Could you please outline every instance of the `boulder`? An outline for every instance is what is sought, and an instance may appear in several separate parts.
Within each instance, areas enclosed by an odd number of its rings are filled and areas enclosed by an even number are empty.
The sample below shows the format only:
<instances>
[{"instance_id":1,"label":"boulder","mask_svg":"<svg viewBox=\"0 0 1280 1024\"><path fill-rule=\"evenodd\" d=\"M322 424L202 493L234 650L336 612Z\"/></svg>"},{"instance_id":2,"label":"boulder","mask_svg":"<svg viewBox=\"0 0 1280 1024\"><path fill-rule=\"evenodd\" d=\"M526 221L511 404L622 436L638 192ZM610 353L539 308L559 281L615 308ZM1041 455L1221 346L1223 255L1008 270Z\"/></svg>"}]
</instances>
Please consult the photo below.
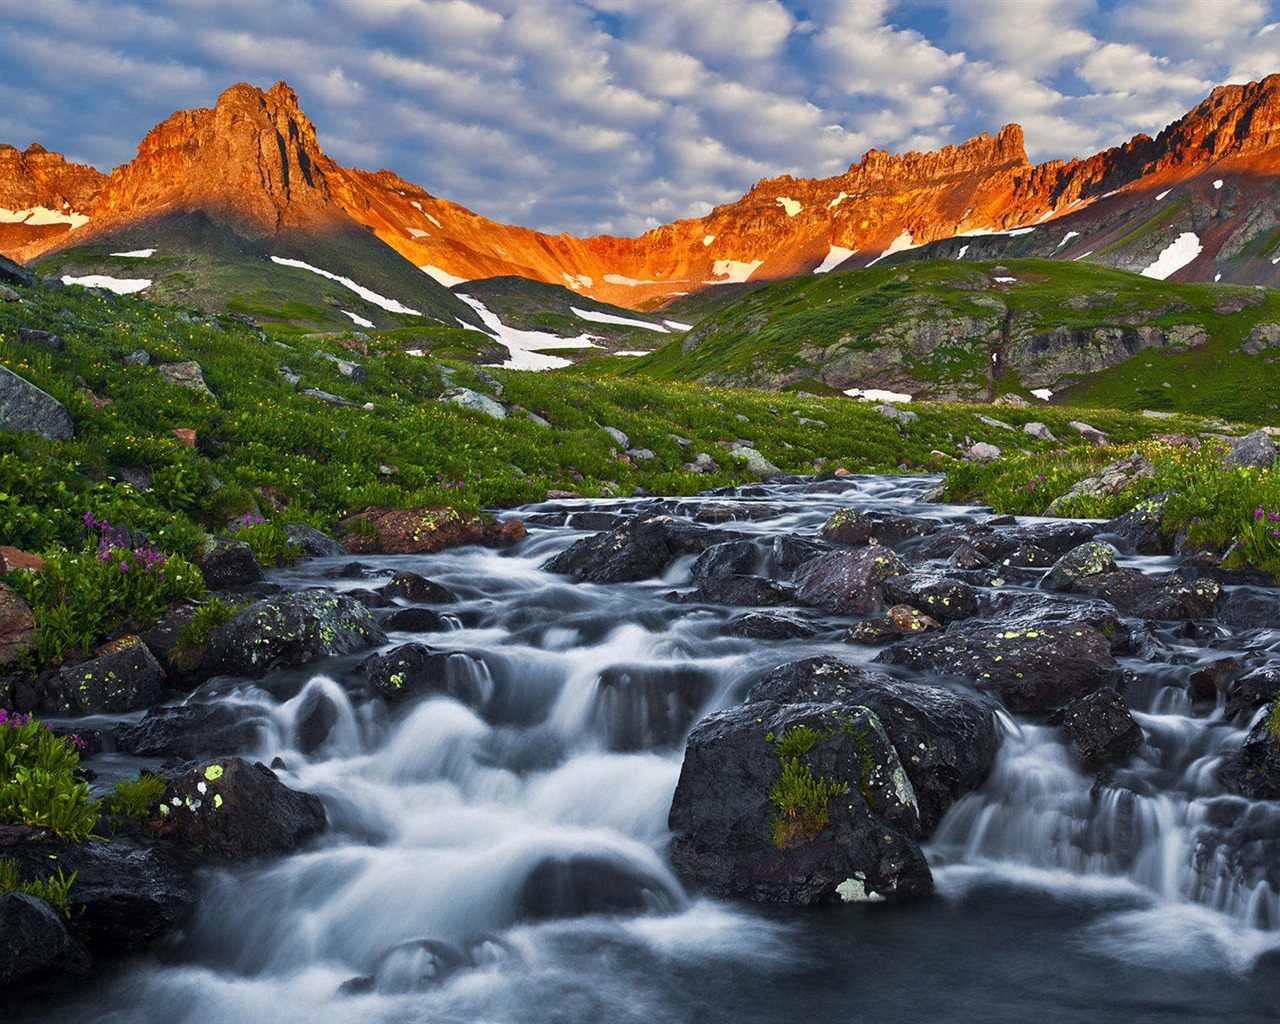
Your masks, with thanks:
<instances>
[{"instance_id":1,"label":"boulder","mask_svg":"<svg viewBox=\"0 0 1280 1024\"><path fill-rule=\"evenodd\" d=\"M9 545L0 545L0 575L19 569L38 571L44 568L45 560L39 555L23 551L16 547Z\"/></svg>"},{"instance_id":2,"label":"boulder","mask_svg":"<svg viewBox=\"0 0 1280 1024\"><path fill-rule=\"evenodd\" d=\"M122 832L108 840L92 837L80 843L61 839L43 830L9 826L0 828L0 856L17 861L22 879L44 881L61 870L66 878L76 875L71 894L76 932L93 951L116 952L138 949L176 929L187 919L197 903L198 893L163 849L145 844Z\"/></svg>"},{"instance_id":3,"label":"boulder","mask_svg":"<svg viewBox=\"0 0 1280 1024\"><path fill-rule=\"evenodd\" d=\"M488 675L475 655L438 650L422 643L408 643L368 657L357 666L357 672L374 693L389 701L400 702L436 695L449 696L472 708L481 708L492 696L492 686Z\"/></svg>"},{"instance_id":4,"label":"boulder","mask_svg":"<svg viewBox=\"0 0 1280 1024\"><path fill-rule=\"evenodd\" d=\"M0 668L14 664L31 647L34 624L33 616L30 608L19 594L4 584L0 584Z\"/></svg>"},{"instance_id":5,"label":"boulder","mask_svg":"<svg viewBox=\"0 0 1280 1024\"><path fill-rule=\"evenodd\" d=\"M202 761L172 780L161 801L161 815L177 837L220 858L239 859L292 851L306 839L324 830L327 820L320 800L313 795L289 789L268 767L233 757Z\"/></svg>"},{"instance_id":6,"label":"boulder","mask_svg":"<svg viewBox=\"0 0 1280 1024\"><path fill-rule=\"evenodd\" d=\"M736 460L743 463L745 469L762 477L781 476L784 472L771 462L761 453L752 447L742 447L732 450L729 454Z\"/></svg>"},{"instance_id":7,"label":"boulder","mask_svg":"<svg viewBox=\"0 0 1280 1024\"><path fill-rule=\"evenodd\" d=\"M599 583L630 582L657 576L674 560L683 555L699 554L712 546L730 539L739 539L735 535L676 520L662 514L648 514L627 520L608 532L581 539L543 565L546 571L572 576L576 581Z\"/></svg>"},{"instance_id":8,"label":"boulder","mask_svg":"<svg viewBox=\"0 0 1280 1024\"><path fill-rule=\"evenodd\" d=\"M37 279L35 274L22 265L7 257L0 255L0 282L27 288L33 287Z\"/></svg>"},{"instance_id":9,"label":"boulder","mask_svg":"<svg viewBox=\"0 0 1280 1024\"><path fill-rule=\"evenodd\" d=\"M919 418L918 414L889 404L882 404L874 407L874 411L881 415L896 421L902 426L917 422Z\"/></svg>"},{"instance_id":10,"label":"boulder","mask_svg":"<svg viewBox=\"0 0 1280 1024\"><path fill-rule=\"evenodd\" d=\"M302 524L286 524L284 528L289 544L301 550L304 555L311 557L338 557L351 553L344 545L315 528Z\"/></svg>"},{"instance_id":11,"label":"boulder","mask_svg":"<svg viewBox=\"0 0 1280 1024\"><path fill-rule=\"evenodd\" d=\"M793 599L794 593L791 587L759 576L742 574L715 576L702 580L694 590L678 597L683 603L704 603L730 606L767 607L785 605Z\"/></svg>"},{"instance_id":12,"label":"boulder","mask_svg":"<svg viewBox=\"0 0 1280 1024\"><path fill-rule=\"evenodd\" d=\"M432 506L415 509L393 510L374 506L339 522L341 542L354 553L410 554L435 553L448 548L471 544L497 546L515 543L525 537L523 522L517 518L496 523L446 506Z\"/></svg>"},{"instance_id":13,"label":"boulder","mask_svg":"<svg viewBox=\"0 0 1280 1024\"><path fill-rule=\"evenodd\" d=\"M1164 514L1168 501L1177 495L1178 491L1166 490L1140 502L1133 508L1109 521L1101 527L1101 534L1113 538L1122 549L1140 554L1167 554L1172 553L1173 531L1165 527Z\"/></svg>"},{"instance_id":14,"label":"boulder","mask_svg":"<svg viewBox=\"0 0 1280 1024\"><path fill-rule=\"evenodd\" d=\"M998 460L1002 454L1001 448L986 442L978 442L969 446L963 453L963 457L966 461L977 462L987 462Z\"/></svg>"},{"instance_id":15,"label":"boulder","mask_svg":"<svg viewBox=\"0 0 1280 1024\"><path fill-rule=\"evenodd\" d=\"M1089 575L1078 580L1069 588L1071 592L1102 598L1128 614L1147 619L1168 619L1177 620L1213 617L1222 589L1221 585L1211 578L1186 577L1177 572L1149 576L1134 568L1119 568L1112 572Z\"/></svg>"},{"instance_id":16,"label":"boulder","mask_svg":"<svg viewBox=\"0 0 1280 1024\"><path fill-rule=\"evenodd\" d=\"M1270 467L1275 461L1277 453L1277 446L1265 430L1258 430L1232 442L1228 451L1222 458L1221 465L1225 468L1254 467L1263 468Z\"/></svg>"},{"instance_id":17,"label":"boulder","mask_svg":"<svg viewBox=\"0 0 1280 1024\"><path fill-rule=\"evenodd\" d=\"M45 902L35 897L14 891L1 891L0 896L0 991L21 984L26 985L38 979L56 980L60 983L85 975L90 967L89 957L83 947L69 935L61 917Z\"/></svg>"},{"instance_id":18,"label":"boulder","mask_svg":"<svg viewBox=\"0 0 1280 1024\"><path fill-rule=\"evenodd\" d=\"M390 614L382 621L386 630L421 633L448 631L451 627L441 614L429 608L417 607L399 608Z\"/></svg>"},{"instance_id":19,"label":"boulder","mask_svg":"<svg viewBox=\"0 0 1280 1024\"><path fill-rule=\"evenodd\" d=\"M1023 431L1034 440L1057 441L1057 439L1043 422L1029 422L1023 425Z\"/></svg>"},{"instance_id":20,"label":"boulder","mask_svg":"<svg viewBox=\"0 0 1280 1024\"><path fill-rule=\"evenodd\" d=\"M1068 500L1075 497L1102 497L1114 494L1143 479L1155 478L1156 474L1154 467L1139 452L1134 452L1125 458L1106 466L1097 473L1078 481L1068 491L1051 502L1045 513L1049 515L1057 515Z\"/></svg>"},{"instance_id":21,"label":"boulder","mask_svg":"<svg viewBox=\"0 0 1280 1024\"><path fill-rule=\"evenodd\" d=\"M65 347L65 343L60 335L42 330L33 328L19 327L18 332L19 339L26 344L51 351L62 351Z\"/></svg>"},{"instance_id":22,"label":"boulder","mask_svg":"<svg viewBox=\"0 0 1280 1024\"><path fill-rule=\"evenodd\" d=\"M1069 425L1079 433L1083 439L1097 445L1103 445L1107 444L1109 439L1107 434L1082 421L1070 421Z\"/></svg>"},{"instance_id":23,"label":"boulder","mask_svg":"<svg viewBox=\"0 0 1280 1024\"><path fill-rule=\"evenodd\" d=\"M232 754L251 748L259 742L265 729L265 723L246 714L245 709L224 703L152 707L140 722L119 726L115 733L115 741L119 751L139 757L176 756L185 760Z\"/></svg>"},{"instance_id":24,"label":"boulder","mask_svg":"<svg viewBox=\"0 0 1280 1024\"><path fill-rule=\"evenodd\" d=\"M734 620L725 627L725 633L732 636L760 640L779 640L809 638L817 635L819 631L816 626L791 615L775 613L749 613Z\"/></svg>"},{"instance_id":25,"label":"boulder","mask_svg":"<svg viewBox=\"0 0 1280 1024\"><path fill-rule=\"evenodd\" d=\"M439 400L460 406L486 415L499 420L505 419L507 415L507 409L498 402L487 396L472 390L458 387L447 390L441 395Z\"/></svg>"},{"instance_id":26,"label":"boulder","mask_svg":"<svg viewBox=\"0 0 1280 1024\"><path fill-rule=\"evenodd\" d=\"M207 537L196 553L195 561L203 576L207 587L212 590L233 589L247 586L265 581L264 573L247 542L224 536L212 535Z\"/></svg>"},{"instance_id":27,"label":"boulder","mask_svg":"<svg viewBox=\"0 0 1280 1024\"><path fill-rule=\"evenodd\" d=\"M310 756L326 742L340 717L340 711L333 699L319 688L310 688L305 694L295 716L293 727L293 741L296 748L305 755Z\"/></svg>"},{"instance_id":28,"label":"boulder","mask_svg":"<svg viewBox=\"0 0 1280 1024\"><path fill-rule=\"evenodd\" d=\"M748 540L735 540L715 544L705 549L694 562L690 571L694 580L703 580L718 577L755 574L759 571L763 558L762 550L753 542Z\"/></svg>"},{"instance_id":29,"label":"boulder","mask_svg":"<svg viewBox=\"0 0 1280 1024\"><path fill-rule=\"evenodd\" d=\"M260 678L277 667L298 665L384 643L386 635L365 606L351 597L316 588L259 601L239 611L211 638L206 654L207 663L215 670Z\"/></svg>"},{"instance_id":30,"label":"boulder","mask_svg":"<svg viewBox=\"0 0 1280 1024\"><path fill-rule=\"evenodd\" d=\"M48 440L66 440L74 436L74 427L66 408L54 398L5 367L0 365L0 430L18 433L34 433Z\"/></svg>"},{"instance_id":31,"label":"boulder","mask_svg":"<svg viewBox=\"0 0 1280 1024\"><path fill-rule=\"evenodd\" d=\"M674 871L684 880L719 896L736 896L762 901L809 904L919 895L932 889L932 876L913 834L920 830L915 793L878 716L867 708L827 703L781 704L761 700L720 711L701 721L690 736L668 819L673 835L669 858ZM798 800L782 785L784 766L776 744L801 727L815 731L816 741L791 770L826 782L835 792L826 800Z\"/></svg>"},{"instance_id":32,"label":"boulder","mask_svg":"<svg viewBox=\"0 0 1280 1024\"><path fill-rule=\"evenodd\" d=\"M846 508L836 511L823 526L820 532L823 540L840 545L860 546L875 542L882 545L891 546L905 540L935 532L940 528L937 521L925 518L878 511L863 511Z\"/></svg>"},{"instance_id":33,"label":"boulder","mask_svg":"<svg viewBox=\"0 0 1280 1024\"><path fill-rule=\"evenodd\" d=\"M996 693L1011 712L1048 711L1080 695L1109 684L1118 672L1109 637L1088 623L1039 623L1024 627L970 620L952 625L944 632L920 634L904 639L881 652L874 660L929 672L964 677L980 689Z\"/></svg>"},{"instance_id":34,"label":"boulder","mask_svg":"<svg viewBox=\"0 0 1280 1024\"><path fill-rule=\"evenodd\" d=\"M796 599L800 604L822 608L837 614L867 614L885 603L884 583L890 577L908 573L909 569L893 551L880 545L873 545L851 552L838 551L809 560L795 573Z\"/></svg>"},{"instance_id":35,"label":"boulder","mask_svg":"<svg viewBox=\"0 0 1280 1024\"><path fill-rule=\"evenodd\" d=\"M978 613L978 591L968 584L940 574L913 572L887 578L884 582L884 589L887 599L923 612L944 623L970 618Z\"/></svg>"},{"instance_id":36,"label":"boulder","mask_svg":"<svg viewBox=\"0 0 1280 1024\"><path fill-rule=\"evenodd\" d=\"M1109 545L1096 541L1090 541L1070 551L1057 560L1041 582L1041 588L1052 591L1069 591L1075 583L1088 576L1116 571L1115 550Z\"/></svg>"},{"instance_id":37,"label":"boulder","mask_svg":"<svg viewBox=\"0 0 1280 1024\"><path fill-rule=\"evenodd\" d=\"M314 356L331 362L338 373L350 379L356 383L364 383L367 379L367 373L361 365L338 356L322 352L316 352Z\"/></svg>"},{"instance_id":38,"label":"boulder","mask_svg":"<svg viewBox=\"0 0 1280 1024\"><path fill-rule=\"evenodd\" d=\"M1268 667L1264 666L1248 673L1236 681L1230 692L1224 712L1228 718L1235 719L1244 714L1251 716L1260 708L1271 703L1280 692L1280 668Z\"/></svg>"},{"instance_id":39,"label":"boulder","mask_svg":"<svg viewBox=\"0 0 1280 1024\"><path fill-rule=\"evenodd\" d=\"M152 362L150 354L145 349L135 349L123 357L123 363L125 367L147 366Z\"/></svg>"},{"instance_id":40,"label":"boulder","mask_svg":"<svg viewBox=\"0 0 1280 1024\"><path fill-rule=\"evenodd\" d=\"M413 572L402 571L395 574L388 583L381 588L381 593L388 598L399 598L417 603L432 604L456 602L458 598L455 593L442 585Z\"/></svg>"},{"instance_id":41,"label":"boulder","mask_svg":"<svg viewBox=\"0 0 1280 1024\"><path fill-rule=\"evenodd\" d=\"M203 377L201 368L196 361L178 361L158 364L157 370L161 378L168 383L190 389L210 398L214 398Z\"/></svg>"},{"instance_id":42,"label":"boulder","mask_svg":"<svg viewBox=\"0 0 1280 1024\"><path fill-rule=\"evenodd\" d=\"M567 855L548 856L533 866L520 888L516 903L518 919L535 921L598 914L616 914L641 912L654 909L655 901L666 908L676 908L684 903L683 897L667 878L647 866L604 853L576 853Z\"/></svg>"},{"instance_id":43,"label":"boulder","mask_svg":"<svg viewBox=\"0 0 1280 1024\"><path fill-rule=\"evenodd\" d=\"M1082 767L1089 771L1096 771L1122 761L1143 742L1144 736L1142 729L1133 719L1123 698L1115 689L1107 686L1073 700L1054 715L1052 721L1062 726Z\"/></svg>"},{"instance_id":44,"label":"boulder","mask_svg":"<svg viewBox=\"0 0 1280 1024\"><path fill-rule=\"evenodd\" d=\"M125 712L148 707L163 699L165 672L144 643L138 641L121 649L87 661L64 667L56 673L45 676L38 684L40 692L39 707L47 713L81 715Z\"/></svg>"},{"instance_id":45,"label":"boulder","mask_svg":"<svg viewBox=\"0 0 1280 1024\"><path fill-rule=\"evenodd\" d=\"M630 441L629 436L619 429L609 426L603 426L601 429L613 439L619 449L626 451L630 446Z\"/></svg>"},{"instance_id":46,"label":"boulder","mask_svg":"<svg viewBox=\"0 0 1280 1024\"><path fill-rule=\"evenodd\" d=\"M1187 688L1188 695L1192 701L1216 701L1219 695L1228 692L1232 681L1243 673L1241 663L1234 657L1226 657L1205 663L1189 674Z\"/></svg>"},{"instance_id":47,"label":"boulder","mask_svg":"<svg viewBox=\"0 0 1280 1024\"><path fill-rule=\"evenodd\" d=\"M1217 769L1217 779L1229 791L1257 800L1280 800L1280 730L1275 729L1266 715L1248 733L1240 750L1225 757Z\"/></svg>"}]
</instances>

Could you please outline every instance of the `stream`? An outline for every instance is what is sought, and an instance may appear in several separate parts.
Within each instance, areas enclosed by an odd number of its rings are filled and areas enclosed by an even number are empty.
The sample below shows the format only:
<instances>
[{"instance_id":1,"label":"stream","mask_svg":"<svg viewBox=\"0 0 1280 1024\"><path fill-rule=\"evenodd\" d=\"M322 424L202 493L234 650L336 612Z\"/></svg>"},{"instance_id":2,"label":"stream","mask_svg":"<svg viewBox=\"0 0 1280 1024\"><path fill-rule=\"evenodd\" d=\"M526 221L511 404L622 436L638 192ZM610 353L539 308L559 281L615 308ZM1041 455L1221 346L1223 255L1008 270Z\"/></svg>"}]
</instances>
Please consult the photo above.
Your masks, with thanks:
<instances>
[{"instance_id":1,"label":"stream","mask_svg":"<svg viewBox=\"0 0 1280 1024\"><path fill-rule=\"evenodd\" d=\"M1058 727L998 711L1004 742L991 778L952 807L925 846L937 890L920 901L809 908L720 901L686 890L666 866L667 818L685 747L652 731L653 710L622 696L628 674L696 675L710 682L700 716L741 701L761 674L788 661L829 654L868 668L878 649L840 641L851 619L805 612L821 629L813 639L747 640L725 630L745 609L670 601L671 591L690 588L690 556L670 565L663 579L608 585L577 583L539 568L552 556L643 500L579 500L512 510L529 521L528 538L506 550L467 547L424 556L359 556L374 579L326 580L324 571L351 559L316 559L270 575L285 587L376 588L391 571L412 570L450 587L462 600L439 608L453 628L446 633L391 633L392 645L417 640L457 653L450 666L483 696L482 713L442 696L390 709L354 684L353 668L368 652L274 673L259 681L215 677L190 698L238 703L260 723L258 743L243 756L282 763L281 780L322 798L331 827L289 857L204 870L201 906L185 930L146 954L117 961L91 985L20 1019L121 1024L360 1021L375 1024L629 1024L633 1022L1030 1022L1280 1021L1280 897L1261 871L1205 837L1242 813L1280 850L1280 805L1225 795L1213 772L1220 757L1240 746L1249 722L1226 720L1221 704L1190 702L1185 681L1197 662L1233 655L1255 665L1280 648L1280 629L1231 629L1219 622L1191 637L1182 624L1152 624L1162 658L1122 657L1126 698L1147 740L1103 785L1076 765ZM836 508L885 509L959 523L982 518L985 510L925 504L919 498L937 478L862 476L825 484L767 484L724 495L660 500L670 515L707 518L760 540L763 561L775 536L813 536ZM318 690L339 710L325 741L308 755L297 748L296 720ZM146 763L110 752L92 759L99 791ZM1153 572L1172 568L1173 559L1122 555L1120 563ZM899 679L955 684L920 672L892 668ZM600 913L620 890L641 904ZM99 729L142 714L79 722ZM1033 593L1026 580L996 589Z\"/></svg>"}]
</instances>

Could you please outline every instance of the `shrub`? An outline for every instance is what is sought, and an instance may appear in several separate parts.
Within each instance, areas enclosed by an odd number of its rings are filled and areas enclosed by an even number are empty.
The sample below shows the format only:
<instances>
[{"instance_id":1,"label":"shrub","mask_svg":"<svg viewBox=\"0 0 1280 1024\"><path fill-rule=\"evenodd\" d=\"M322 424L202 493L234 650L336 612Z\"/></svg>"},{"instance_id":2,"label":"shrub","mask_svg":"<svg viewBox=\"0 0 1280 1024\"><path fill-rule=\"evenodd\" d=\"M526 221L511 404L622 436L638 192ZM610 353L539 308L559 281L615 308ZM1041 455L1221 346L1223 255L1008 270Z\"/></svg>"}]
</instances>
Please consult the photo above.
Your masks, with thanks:
<instances>
[{"instance_id":1,"label":"shrub","mask_svg":"<svg viewBox=\"0 0 1280 1024\"><path fill-rule=\"evenodd\" d=\"M75 773L79 763L79 751L84 745L78 736L61 737L51 732L45 724L33 721L30 715L13 715L0 708L0 824L18 824L46 828L65 838L80 840L88 836L98 820L99 803L90 797L87 784L79 780Z\"/></svg>"},{"instance_id":2,"label":"shrub","mask_svg":"<svg viewBox=\"0 0 1280 1024\"><path fill-rule=\"evenodd\" d=\"M167 782L161 775L143 774L137 778L119 780L104 800L104 806L111 814L141 822L150 820L151 810L158 802L167 788Z\"/></svg>"}]
</instances>

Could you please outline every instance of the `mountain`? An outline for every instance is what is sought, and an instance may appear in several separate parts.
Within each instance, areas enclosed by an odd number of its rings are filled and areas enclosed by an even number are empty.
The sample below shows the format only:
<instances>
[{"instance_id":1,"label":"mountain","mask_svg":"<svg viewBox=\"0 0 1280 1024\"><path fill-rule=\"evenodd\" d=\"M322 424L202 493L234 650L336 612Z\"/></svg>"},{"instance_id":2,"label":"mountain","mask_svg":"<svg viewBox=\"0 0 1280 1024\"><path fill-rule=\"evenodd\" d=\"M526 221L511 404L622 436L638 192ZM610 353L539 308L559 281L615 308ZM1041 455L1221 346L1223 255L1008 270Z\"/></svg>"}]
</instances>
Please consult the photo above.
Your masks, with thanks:
<instances>
[{"instance_id":1,"label":"mountain","mask_svg":"<svg viewBox=\"0 0 1280 1024\"><path fill-rule=\"evenodd\" d=\"M92 167L67 162L61 154L49 152L36 143L23 152L8 144L0 144L0 252L15 253L62 236L70 228L87 223L89 210L107 178Z\"/></svg>"},{"instance_id":2,"label":"mountain","mask_svg":"<svg viewBox=\"0 0 1280 1024\"><path fill-rule=\"evenodd\" d=\"M771 178L703 217L676 221L635 238L555 236L487 219L385 171L343 169L323 153L294 93L281 81L265 93L242 83L226 91L211 110L180 111L146 135L136 159L100 182L90 201L77 192L73 209L88 212L85 224L64 223L3 251L21 258L49 258L69 252L98 259L111 255L99 242L159 249L199 234L203 245L282 256L320 250L325 269L377 291L409 288L414 274L450 285L478 278L516 276L565 286L580 294L631 308L655 308L680 295L724 285L935 256L973 260L1030 256L1095 262L1175 279L1280 286L1280 74L1260 82L1222 87L1153 139L1144 135L1085 159L1030 164L1018 125L931 153L869 151L843 174L824 179ZM476 320L433 292L432 316ZM392 265L385 248L404 258ZM2 163L0 175L19 172Z\"/></svg>"}]
</instances>

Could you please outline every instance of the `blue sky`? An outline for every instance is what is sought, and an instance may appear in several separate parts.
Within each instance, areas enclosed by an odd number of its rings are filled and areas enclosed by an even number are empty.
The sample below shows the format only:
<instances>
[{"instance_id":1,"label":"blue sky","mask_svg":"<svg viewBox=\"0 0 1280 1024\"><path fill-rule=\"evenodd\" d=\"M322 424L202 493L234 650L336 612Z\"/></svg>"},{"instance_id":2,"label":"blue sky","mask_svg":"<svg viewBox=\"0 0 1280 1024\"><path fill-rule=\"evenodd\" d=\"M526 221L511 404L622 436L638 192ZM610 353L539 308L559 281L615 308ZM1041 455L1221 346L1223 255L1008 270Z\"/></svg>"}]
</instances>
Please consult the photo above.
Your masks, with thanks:
<instances>
[{"instance_id":1,"label":"blue sky","mask_svg":"<svg viewBox=\"0 0 1280 1024\"><path fill-rule=\"evenodd\" d=\"M160 1L0 0L0 140L24 148L33 141L104 170L131 159L144 132L176 109L211 105L225 87L242 80L264 88L283 78L296 90L326 152L345 165L392 169L407 179L491 218L556 232L629 234L736 199L761 177L788 173L809 178L840 173L868 149L932 149L1014 121L1023 125L1031 160L1088 155L1142 132L1154 134L1221 84L1254 80L1280 71L1280 0L946 0L787 2L776 0L277 0Z\"/></svg>"}]
</instances>

